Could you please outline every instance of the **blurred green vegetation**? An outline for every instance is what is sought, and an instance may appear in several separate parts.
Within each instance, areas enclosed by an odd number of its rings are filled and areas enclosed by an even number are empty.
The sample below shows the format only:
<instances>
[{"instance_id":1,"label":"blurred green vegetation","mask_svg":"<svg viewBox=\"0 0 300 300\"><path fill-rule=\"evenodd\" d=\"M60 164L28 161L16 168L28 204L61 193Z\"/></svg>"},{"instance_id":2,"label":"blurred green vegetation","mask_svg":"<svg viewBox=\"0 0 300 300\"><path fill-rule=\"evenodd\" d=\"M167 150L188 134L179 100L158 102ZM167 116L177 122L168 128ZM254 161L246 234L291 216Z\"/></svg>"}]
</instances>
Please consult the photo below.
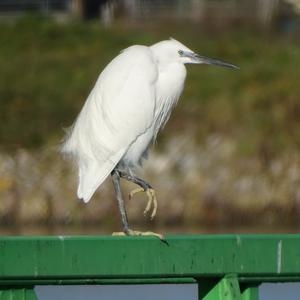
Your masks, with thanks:
<instances>
[{"instance_id":1,"label":"blurred green vegetation","mask_svg":"<svg viewBox=\"0 0 300 300\"><path fill-rule=\"evenodd\" d=\"M269 34L247 29L239 29L219 34L205 33L194 25L171 24L158 27L131 28L122 24L116 24L108 29L101 27L98 22L76 23L60 23L36 17L27 17L13 23L0 23L0 100L1 104L0 117L1 121L0 132L1 146L7 149L16 149L20 147L35 148L46 144L57 143L63 136L63 127L68 127L74 120L99 74L106 64L122 49L132 44L151 44L171 36L179 40L201 54L222 59L240 66L240 70L235 71L209 66L188 66L188 76L183 96L177 108L161 138L162 146L166 133L173 136L190 127L195 131L200 142L204 136L217 132L234 137L238 142L240 153L244 155L258 155L267 159L286 149L300 149L300 123L297 118L300 113L300 40L295 37L289 38L274 34Z\"/></svg>"}]
</instances>

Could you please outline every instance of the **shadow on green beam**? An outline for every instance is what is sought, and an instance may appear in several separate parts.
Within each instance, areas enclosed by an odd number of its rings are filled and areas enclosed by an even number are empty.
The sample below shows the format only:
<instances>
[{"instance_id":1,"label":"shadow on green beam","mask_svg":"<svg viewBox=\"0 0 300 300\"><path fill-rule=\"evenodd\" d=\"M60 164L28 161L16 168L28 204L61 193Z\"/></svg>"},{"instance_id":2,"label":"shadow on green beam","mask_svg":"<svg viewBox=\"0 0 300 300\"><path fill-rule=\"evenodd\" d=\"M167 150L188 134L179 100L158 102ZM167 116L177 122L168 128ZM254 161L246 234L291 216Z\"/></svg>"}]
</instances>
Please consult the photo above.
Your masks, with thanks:
<instances>
[{"instance_id":1,"label":"shadow on green beam","mask_svg":"<svg viewBox=\"0 0 300 300\"><path fill-rule=\"evenodd\" d=\"M94 285L92 284L99 285L106 285L125 284L132 285L141 284L197 284L197 280L193 278L143 278L145 279L137 278L130 279L51 279L44 279L46 280L38 279L34 279L30 280L26 279L21 280L0 280L0 286L10 286L14 285L21 286L48 285Z\"/></svg>"}]
</instances>

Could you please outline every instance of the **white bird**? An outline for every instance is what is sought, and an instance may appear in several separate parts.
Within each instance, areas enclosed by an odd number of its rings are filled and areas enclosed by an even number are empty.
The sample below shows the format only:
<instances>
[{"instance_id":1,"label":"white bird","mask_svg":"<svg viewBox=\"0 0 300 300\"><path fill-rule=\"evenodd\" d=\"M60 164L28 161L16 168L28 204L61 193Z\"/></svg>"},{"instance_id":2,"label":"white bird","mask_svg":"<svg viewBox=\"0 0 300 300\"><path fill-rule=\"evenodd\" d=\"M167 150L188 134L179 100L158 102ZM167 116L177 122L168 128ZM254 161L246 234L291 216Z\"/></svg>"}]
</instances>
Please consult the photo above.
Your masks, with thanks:
<instances>
[{"instance_id":1,"label":"white bird","mask_svg":"<svg viewBox=\"0 0 300 300\"><path fill-rule=\"evenodd\" d=\"M154 191L148 183L134 175L134 170L147 155L148 148L155 139L159 131L167 121L183 90L186 76L185 64L211 64L231 68L237 68L236 66L213 59L198 55L175 39L169 39L155 44L151 46L135 45L124 50L107 65L100 75L94 87L90 93L77 119L68 134L62 147L62 151L71 155L78 166L79 174L79 180L77 196L87 203L97 189L107 177L111 174L123 225L123 234L130 235L145 235L154 234L161 238L163 236L149 232L141 232L130 230L120 186L120 177L130 181L141 187L129 193L131 198L137 192L146 191L148 198L148 203L144 215L152 208L151 219L155 216L157 208L157 202Z\"/></svg>"}]
</instances>

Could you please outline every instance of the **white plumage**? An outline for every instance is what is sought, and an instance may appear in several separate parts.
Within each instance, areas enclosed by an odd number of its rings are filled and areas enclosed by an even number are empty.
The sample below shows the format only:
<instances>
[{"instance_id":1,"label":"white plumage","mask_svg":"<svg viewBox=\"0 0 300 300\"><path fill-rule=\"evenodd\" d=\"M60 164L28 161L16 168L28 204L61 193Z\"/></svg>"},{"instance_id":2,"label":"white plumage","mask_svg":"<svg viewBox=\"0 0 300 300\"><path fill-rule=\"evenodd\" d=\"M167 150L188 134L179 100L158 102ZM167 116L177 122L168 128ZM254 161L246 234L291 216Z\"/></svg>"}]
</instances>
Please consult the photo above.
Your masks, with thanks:
<instances>
[{"instance_id":1,"label":"white plumage","mask_svg":"<svg viewBox=\"0 0 300 300\"><path fill-rule=\"evenodd\" d=\"M96 190L111 172L116 168L130 173L140 162L145 155L149 146L156 136L159 130L166 122L183 89L186 73L185 63L211 63L232 67L231 65L199 56L178 41L171 39L153 45L149 47L140 45L132 46L124 50L108 64L99 77L62 147L62 151L71 155L78 165L79 173L78 197L88 202Z\"/></svg>"}]
</instances>

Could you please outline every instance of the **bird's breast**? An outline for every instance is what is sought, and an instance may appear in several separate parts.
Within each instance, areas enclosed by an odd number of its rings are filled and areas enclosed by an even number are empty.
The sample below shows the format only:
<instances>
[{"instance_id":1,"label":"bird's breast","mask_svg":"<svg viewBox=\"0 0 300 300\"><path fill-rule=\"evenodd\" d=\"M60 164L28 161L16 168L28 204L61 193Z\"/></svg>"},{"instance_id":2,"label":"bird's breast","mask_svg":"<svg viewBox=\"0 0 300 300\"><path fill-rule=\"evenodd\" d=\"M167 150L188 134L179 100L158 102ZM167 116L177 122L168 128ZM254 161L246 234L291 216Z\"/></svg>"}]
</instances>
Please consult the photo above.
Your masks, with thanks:
<instances>
[{"instance_id":1,"label":"bird's breast","mask_svg":"<svg viewBox=\"0 0 300 300\"><path fill-rule=\"evenodd\" d=\"M162 68L164 69L159 69L159 73L157 81L155 85L155 109L153 122L151 126L132 143L123 157L119 165L120 168L131 168L137 165L145 154L149 146L156 136L160 128L165 124L169 117L171 112L182 92L186 75L186 70L184 65L175 64Z\"/></svg>"},{"instance_id":2,"label":"bird's breast","mask_svg":"<svg viewBox=\"0 0 300 300\"><path fill-rule=\"evenodd\" d=\"M175 63L159 68L159 74L156 86L156 106L155 110L156 134L161 127L166 123L169 118L170 114L172 110L176 104L183 90L185 80L186 76L186 69L184 65L179 63Z\"/></svg>"},{"instance_id":3,"label":"bird's breast","mask_svg":"<svg viewBox=\"0 0 300 300\"><path fill-rule=\"evenodd\" d=\"M184 65L180 63L173 63L163 66L159 66L158 69L159 71L158 78L156 86L157 91L157 95L162 97L164 98L168 98L174 95L181 94L184 84L186 76L186 69Z\"/></svg>"}]
</instances>

